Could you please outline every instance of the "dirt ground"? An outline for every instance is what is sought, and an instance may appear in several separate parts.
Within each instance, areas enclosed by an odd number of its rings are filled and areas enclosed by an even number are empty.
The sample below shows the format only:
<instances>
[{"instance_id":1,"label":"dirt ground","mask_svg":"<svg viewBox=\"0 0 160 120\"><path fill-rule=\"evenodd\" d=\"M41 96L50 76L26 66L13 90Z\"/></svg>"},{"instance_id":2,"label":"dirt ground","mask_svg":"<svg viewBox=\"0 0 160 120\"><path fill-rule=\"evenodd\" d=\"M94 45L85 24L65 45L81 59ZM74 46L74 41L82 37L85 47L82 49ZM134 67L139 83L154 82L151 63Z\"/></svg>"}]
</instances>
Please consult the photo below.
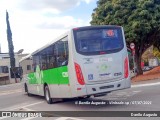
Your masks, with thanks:
<instances>
[{"instance_id":1,"label":"dirt ground","mask_svg":"<svg viewBox=\"0 0 160 120\"><path fill-rule=\"evenodd\" d=\"M133 83L134 82L143 81L147 80L160 79L160 66L156 67L149 71L143 73L143 75L141 75L134 77L131 79Z\"/></svg>"}]
</instances>

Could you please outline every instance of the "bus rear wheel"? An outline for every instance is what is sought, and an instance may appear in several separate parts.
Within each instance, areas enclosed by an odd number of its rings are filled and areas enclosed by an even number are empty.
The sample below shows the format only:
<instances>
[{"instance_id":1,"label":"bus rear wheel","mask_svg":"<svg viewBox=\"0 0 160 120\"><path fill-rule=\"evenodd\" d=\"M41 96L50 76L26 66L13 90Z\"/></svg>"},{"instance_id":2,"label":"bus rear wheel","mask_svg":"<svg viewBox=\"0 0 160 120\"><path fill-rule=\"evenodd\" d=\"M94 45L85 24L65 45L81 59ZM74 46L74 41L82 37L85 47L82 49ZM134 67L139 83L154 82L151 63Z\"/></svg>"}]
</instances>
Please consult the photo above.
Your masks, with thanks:
<instances>
[{"instance_id":1,"label":"bus rear wheel","mask_svg":"<svg viewBox=\"0 0 160 120\"><path fill-rule=\"evenodd\" d=\"M32 95L28 92L28 88L26 84L24 85L25 91L29 97L30 96Z\"/></svg>"},{"instance_id":2,"label":"bus rear wheel","mask_svg":"<svg viewBox=\"0 0 160 120\"><path fill-rule=\"evenodd\" d=\"M89 95L81 97L78 97L78 99L86 99L92 97Z\"/></svg>"},{"instance_id":3,"label":"bus rear wheel","mask_svg":"<svg viewBox=\"0 0 160 120\"><path fill-rule=\"evenodd\" d=\"M50 97L50 93L49 88L46 84L45 89L45 98L48 104L51 104L52 102L52 98Z\"/></svg>"}]
</instances>

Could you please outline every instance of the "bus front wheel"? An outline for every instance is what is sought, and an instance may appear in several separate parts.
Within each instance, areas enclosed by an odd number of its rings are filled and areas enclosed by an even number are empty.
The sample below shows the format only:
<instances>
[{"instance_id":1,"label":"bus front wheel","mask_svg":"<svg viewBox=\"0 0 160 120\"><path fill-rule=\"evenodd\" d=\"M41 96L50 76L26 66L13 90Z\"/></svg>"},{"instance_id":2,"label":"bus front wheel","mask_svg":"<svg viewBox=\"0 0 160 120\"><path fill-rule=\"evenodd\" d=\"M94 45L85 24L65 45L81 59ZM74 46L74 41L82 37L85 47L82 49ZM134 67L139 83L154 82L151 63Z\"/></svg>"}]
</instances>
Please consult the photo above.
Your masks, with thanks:
<instances>
[{"instance_id":1,"label":"bus front wheel","mask_svg":"<svg viewBox=\"0 0 160 120\"><path fill-rule=\"evenodd\" d=\"M50 93L49 88L46 84L45 89L45 98L48 104L51 104L52 102L52 98L50 97Z\"/></svg>"}]
</instances>

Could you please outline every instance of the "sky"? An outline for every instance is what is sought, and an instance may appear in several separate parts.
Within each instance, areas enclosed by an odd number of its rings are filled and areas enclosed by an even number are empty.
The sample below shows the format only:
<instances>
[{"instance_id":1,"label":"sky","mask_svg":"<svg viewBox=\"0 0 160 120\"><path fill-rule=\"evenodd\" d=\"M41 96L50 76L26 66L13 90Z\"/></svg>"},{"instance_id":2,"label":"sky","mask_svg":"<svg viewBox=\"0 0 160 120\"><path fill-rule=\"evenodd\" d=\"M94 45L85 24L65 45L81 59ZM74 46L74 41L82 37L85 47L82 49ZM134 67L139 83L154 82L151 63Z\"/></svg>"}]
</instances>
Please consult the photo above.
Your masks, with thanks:
<instances>
[{"instance_id":1,"label":"sky","mask_svg":"<svg viewBox=\"0 0 160 120\"><path fill-rule=\"evenodd\" d=\"M97 0L0 0L0 38L1 52L6 53L4 52L8 52L8 46L6 30L7 30L6 21L6 10L8 11L9 15L9 20L12 33L12 37L14 48L14 52L18 52L20 49L24 49L23 53L29 53L33 52L39 48L52 41L56 38L70 29L75 27L86 26L90 25L91 17L93 10L97 6L96 4Z\"/></svg>"}]
</instances>

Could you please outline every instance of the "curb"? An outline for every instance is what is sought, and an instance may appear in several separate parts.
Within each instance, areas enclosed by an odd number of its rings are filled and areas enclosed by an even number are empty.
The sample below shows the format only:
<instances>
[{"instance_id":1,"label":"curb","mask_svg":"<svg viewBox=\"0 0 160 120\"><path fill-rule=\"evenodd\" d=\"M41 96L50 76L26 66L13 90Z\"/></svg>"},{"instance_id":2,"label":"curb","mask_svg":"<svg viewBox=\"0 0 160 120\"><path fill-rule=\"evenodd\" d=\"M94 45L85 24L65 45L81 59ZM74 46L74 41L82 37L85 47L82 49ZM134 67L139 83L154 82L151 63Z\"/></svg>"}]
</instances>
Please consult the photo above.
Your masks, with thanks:
<instances>
[{"instance_id":1,"label":"curb","mask_svg":"<svg viewBox=\"0 0 160 120\"><path fill-rule=\"evenodd\" d=\"M23 83L19 82L21 83L12 83L5 85L0 85L0 87L10 87L16 85L21 85Z\"/></svg>"}]
</instances>

